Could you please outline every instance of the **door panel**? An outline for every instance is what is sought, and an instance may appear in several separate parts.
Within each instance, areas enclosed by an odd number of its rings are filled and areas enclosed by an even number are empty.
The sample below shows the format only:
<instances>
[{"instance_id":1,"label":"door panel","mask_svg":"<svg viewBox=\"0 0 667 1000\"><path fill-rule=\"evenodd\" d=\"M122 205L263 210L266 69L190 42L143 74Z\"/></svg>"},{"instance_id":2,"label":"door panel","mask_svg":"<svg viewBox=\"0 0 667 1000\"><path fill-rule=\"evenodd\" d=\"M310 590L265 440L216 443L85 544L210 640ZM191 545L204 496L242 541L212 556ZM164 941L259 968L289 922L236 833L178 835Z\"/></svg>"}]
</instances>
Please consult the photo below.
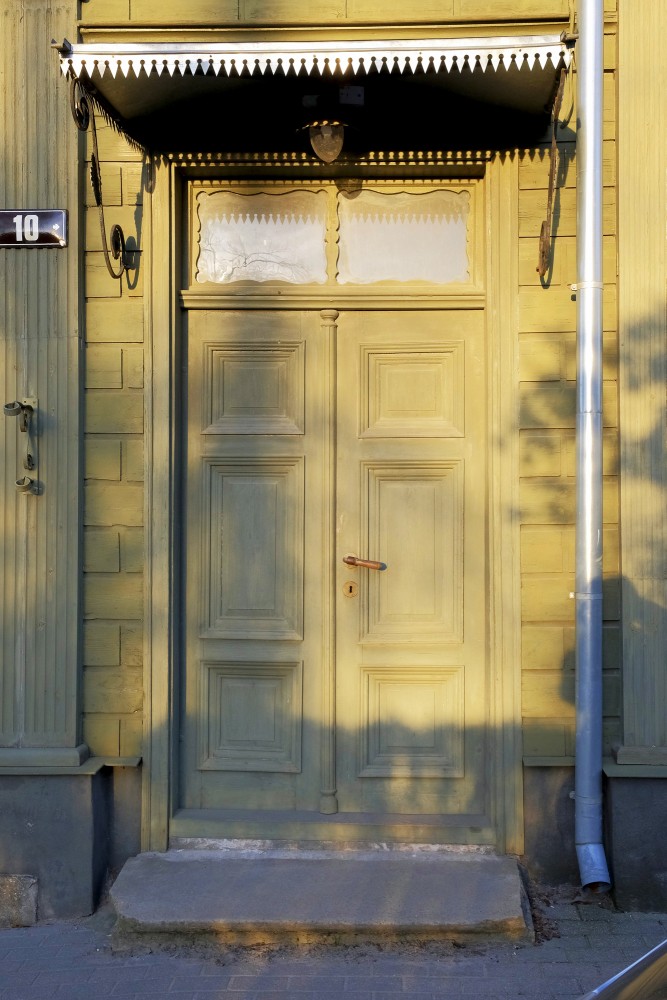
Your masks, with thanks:
<instances>
[{"instance_id":1,"label":"door panel","mask_svg":"<svg viewBox=\"0 0 667 1000\"><path fill-rule=\"evenodd\" d=\"M203 461L204 483L204 523L209 526L209 537L202 553L208 590L208 619L201 637L216 638L301 639L303 635L303 532L304 528L303 461L302 457L223 461L207 457Z\"/></svg>"},{"instance_id":2,"label":"door panel","mask_svg":"<svg viewBox=\"0 0 667 1000\"><path fill-rule=\"evenodd\" d=\"M388 465L362 461L359 471L363 496L361 522L366 528L361 545L363 551L381 553L391 572L368 573L367 590L360 641L386 643L422 641L426 638L443 641L461 639L463 611L462 574L463 507L462 502L463 469L460 463L420 463L408 458Z\"/></svg>"},{"instance_id":3,"label":"door panel","mask_svg":"<svg viewBox=\"0 0 667 1000\"><path fill-rule=\"evenodd\" d=\"M187 328L188 403L186 515L187 617L185 689L183 700L183 772L181 804L188 808L300 809L317 807L320 782L318 733L313 724L321 718L323 578L321 517L313 514L322 493L321 454L324 403L315 384L323 375L319 316L311 313L191 311Z\"/></svg>"},{"instance_id":4,"label":"door panel","mask_svg":"<svg viewBox=\"0 0 667 1000\"><path fill-rule=\"evenodd\" d=\"M441 816L444 825L478 829L460 838L488 842L486 611L486 480L484 328L482 311L407 310L334 312L212 309L190 311L187 326L187 481L185 490L186 638L180 807L268 816L268 812L305 816L339 811L335 820L372 814L379 829L397 815L418 831L420 817ZM350 554L387 564L384 570L360 568L342 562Z\"/></svg>"},{"instance_id":5,"label":"door panel","mask_svg":"<svg viewBox=\"0 0 667 1000\"><path fill-rule=\"evenodd\" d=\"M475 825L485 824L486 656L485 571L485 408L483 315L475 312L372 312L341 315L338 333L338 369L346 374L338 386L337 524L339 528L338 547L337 673L338 793L340 810L394 814L452 814ZM382 563L387 569L354 568L342 562L349 553ZM358 597L345 597L350 582L358 585Z\"/></svg>"}]
</instances>

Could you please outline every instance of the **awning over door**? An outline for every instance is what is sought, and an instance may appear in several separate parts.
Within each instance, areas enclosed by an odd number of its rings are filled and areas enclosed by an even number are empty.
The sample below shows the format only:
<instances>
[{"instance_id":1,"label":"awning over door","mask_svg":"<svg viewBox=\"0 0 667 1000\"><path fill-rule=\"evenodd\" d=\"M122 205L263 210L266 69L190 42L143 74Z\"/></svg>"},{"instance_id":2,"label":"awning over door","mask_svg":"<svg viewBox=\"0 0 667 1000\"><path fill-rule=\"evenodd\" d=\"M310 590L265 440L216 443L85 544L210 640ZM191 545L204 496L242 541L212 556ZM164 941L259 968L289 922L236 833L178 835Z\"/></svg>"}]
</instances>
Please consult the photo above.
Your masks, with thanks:
<instances>
[{"instance_id":1,"label":"awning over door","mask_svg":"<svg viewBox=\"0 0 667 1000\"><path fill-rule=\"evenodd\" d=\"M436 148L502 148L534 141L543 131L556 88L558 72L569 65L571 50L557 35L442 39L323 42L176 44L167 43L63 45L60 49L62 72L73 74L133 139L160 151L300 148L300 130L315 118L337 119L349 125L354 145L361 149Z\"/></svg>"}]
</instances>

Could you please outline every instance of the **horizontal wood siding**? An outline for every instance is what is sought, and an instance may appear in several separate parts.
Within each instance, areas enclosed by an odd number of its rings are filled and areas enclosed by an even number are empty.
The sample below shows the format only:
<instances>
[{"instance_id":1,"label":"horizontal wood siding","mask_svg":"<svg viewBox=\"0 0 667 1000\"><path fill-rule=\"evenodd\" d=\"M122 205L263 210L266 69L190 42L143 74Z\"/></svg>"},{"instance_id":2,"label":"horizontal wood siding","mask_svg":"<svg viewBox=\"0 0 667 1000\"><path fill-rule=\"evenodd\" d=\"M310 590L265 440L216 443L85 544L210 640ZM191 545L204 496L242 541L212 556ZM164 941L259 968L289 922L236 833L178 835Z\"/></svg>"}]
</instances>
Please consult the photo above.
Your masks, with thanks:
<instances>
[{"instance_id":1,"label":"horizontal wood siding","mask_svg":"<svg viewBox=\"0 0 667 1000\"><path fill-rule=\"evenodd\" d=\"M386 0L381 5L375 0L314 0L307 4L293 0L175 0L89 0L81 9L83 25L119 25L126 23L155 26L190 25L206 25L220 28L232 25L273 26L338 25L342 23L387 26L393 23L399 25L438 24L464 22L530 22L570 20L570 0L423 0L410 4L397 0ZM617 8L617 0L604 0L605 15L614 18Z\"/></svg>"},{"instance_id":2,"label":"horizontal wood siding","mask_svg":"<svg viewBox=\"0 0 667 1000\"><path fill-rule=\"evenodd\" d=\"M392 22L403 25L424 23L463 22L507 22L568 20L570 16L570 0L450 0L421 0L412 4L391 0L379 5L376 0L315 0L307 5L295 0L187 0L108 0L90 0L80 9L84 24L97 25L121 24L125 22L153 25L194 24L225 26L232 24L263 25L325 25L338 23L387 25ZM618 0L604 0L605 14L615 16Z\"/></svg>"},{"instance_id":3,"label":"horizontal wood siding","mask_svg":"<svg viewBox=\"0 0 667 1000\"><path fill-rule=\"evenodd\" d=\"M548 147L523 156L519 173L519 282L520 492L522 605L522 688L524 751L525 760L562 762L574 754L574 630L575 528L576 294L570 286L576 282L576 153L568 135L559 145L560 157L553 217L552 267L545 286L536 271L539 230L546 211L549 163ZM615 53L615 37L609 27L606 39L607 69L605 76L603 173L604 193L603 218L604 239L603 451L604 731L606 754L620 734L621 696L620 583L618 487L618 357L616 271L616 145L615 74L609 55ZM574 121L573 80L569 81L562 110Z\"/></svg>"},{"instance_id":4,"label":"horizontal wood siding","mask_svg":"<svg viewBox=\"0 0 667 1000\"><path fill-rule=\"evenodd\" d=\"M84 670L83 703L85 738L94 754L126 757L142 753L143 520L143 287L141 243L144 169L139 155L100 119L97 123L107 233L113 224L119 223L133 252L133 269L118 282L109 276L104 260L98 212L88 188L85 227L86 294L84 514L84 637L83 650Z\"/></svg>"}]
</instances>

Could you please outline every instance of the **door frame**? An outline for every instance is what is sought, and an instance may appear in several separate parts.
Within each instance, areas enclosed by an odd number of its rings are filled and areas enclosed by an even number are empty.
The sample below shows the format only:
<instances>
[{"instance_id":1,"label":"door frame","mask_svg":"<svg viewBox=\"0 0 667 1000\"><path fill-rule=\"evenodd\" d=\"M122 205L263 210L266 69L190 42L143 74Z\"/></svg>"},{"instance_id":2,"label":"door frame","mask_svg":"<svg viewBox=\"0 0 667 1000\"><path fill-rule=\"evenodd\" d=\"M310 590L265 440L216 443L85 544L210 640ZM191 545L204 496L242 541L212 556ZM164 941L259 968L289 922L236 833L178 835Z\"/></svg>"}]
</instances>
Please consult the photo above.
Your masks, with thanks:
<instances>
[{"instance_id":1,"label":"door frame","mask_svg":"<svg viewBox=\"0 0 667 1000\"><path fill-rule=\"evenodd\" d=\"M155 157L144 210L145 312L145 446L144 709L144 738L141 835L143 850L167 850L178 768L178 684L180 649L179 479L180 309L178 298L182 268L182 222L187 173L172 161ZM488 473L489 645L491 793L499 852L523 854L523 798L521 736L520 587L518 497L519 480L518 389L518 155L491 158L483 178L486 283L485 305L488 384ZM496 442L503 442L502 456Z\"/></svg>"}]
</instances>

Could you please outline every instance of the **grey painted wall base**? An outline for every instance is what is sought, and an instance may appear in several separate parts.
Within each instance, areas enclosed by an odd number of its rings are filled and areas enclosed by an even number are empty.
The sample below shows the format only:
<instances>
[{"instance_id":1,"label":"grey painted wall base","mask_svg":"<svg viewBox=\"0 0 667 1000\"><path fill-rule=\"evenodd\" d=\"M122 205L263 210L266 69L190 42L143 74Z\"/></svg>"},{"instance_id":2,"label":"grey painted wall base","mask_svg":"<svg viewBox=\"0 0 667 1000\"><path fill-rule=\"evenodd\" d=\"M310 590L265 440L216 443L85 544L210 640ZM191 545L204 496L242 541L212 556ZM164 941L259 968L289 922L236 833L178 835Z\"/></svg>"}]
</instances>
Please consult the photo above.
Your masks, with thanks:
<instances>
[{"instance_id":1,"label":"grey painted wall base","mask_svg":"<svg viewBox=\"0 0 667 1000\"><path fill-rule=\"evenodd\" d=\"M113 874L118 873L127 860L140 852L141 846L141 784L142 776L140 767L114 767L107 770L110 821L108 835L108 869Z\"/></svg>"},{"instance_id":2,"label":"grey painted wall base","mask_svg":"<svg viewBox=\"0 0 667 1000\"><path fill-rule=\"evenodd\" d=\"M667 828L667 778L608 777L605 782L605 846L612 877L612 895L617 906L625 911L667 912L667 852L665 848L665 832ZM524 863L532 877L546 885L579 884L574 838L574 805L569 796L574 787L574 769L570 767L526 767L524 772L525 848Z\"/></svg>"},{"instance_id":3,"label":"grey painted wall base","mask_svg":"<svg viewBox=\"0 0 667 1000\"><path fill-rule=\"evenodd\" d=\"M27 875L37 880L37 916L39 920L80 916L93 912L98 903L108 869L120 867L126 858L139 851L140 769L115 768L105 767L92 774L0 774L0 867L6 874Z\"/></svg>"},{"instance_id":4,"label":"grey painted wall base","mask_svg":"<svg viewBox=\"0 0 667 1000\"><path fill-rule=\"evenodd\" d=\"M23 927L35 925L37 918L37 901L38 885L37 880L33 876L0 874L0 927Z\"/></svg>"},{"instance_id":5,"label":"grey painted wall base","mask_svg":"<svg viewBox=\"0 0 667 1000\"><path fill-rule=\"evenodd\" d=\"M625 778L609 777L606 783L606 807L610 866L612 870L614 900L620 909L631 911L667 911L667 858L666 843L667 817L667 778Z\"/></svg>"},{"instance_id":6,"label":"grey painted wall base","mask_svg":"<svg viewBox=\"0 0 667 1000\"><path fill-rule=\"evenodd\" d=\"M525 767L524 775L525 854L523 860L532 877L545 885L579 884L579 877L574 836L574 801L569 797L574 788L574 769L570 767Z\"/></svg>"}]
</instances>

